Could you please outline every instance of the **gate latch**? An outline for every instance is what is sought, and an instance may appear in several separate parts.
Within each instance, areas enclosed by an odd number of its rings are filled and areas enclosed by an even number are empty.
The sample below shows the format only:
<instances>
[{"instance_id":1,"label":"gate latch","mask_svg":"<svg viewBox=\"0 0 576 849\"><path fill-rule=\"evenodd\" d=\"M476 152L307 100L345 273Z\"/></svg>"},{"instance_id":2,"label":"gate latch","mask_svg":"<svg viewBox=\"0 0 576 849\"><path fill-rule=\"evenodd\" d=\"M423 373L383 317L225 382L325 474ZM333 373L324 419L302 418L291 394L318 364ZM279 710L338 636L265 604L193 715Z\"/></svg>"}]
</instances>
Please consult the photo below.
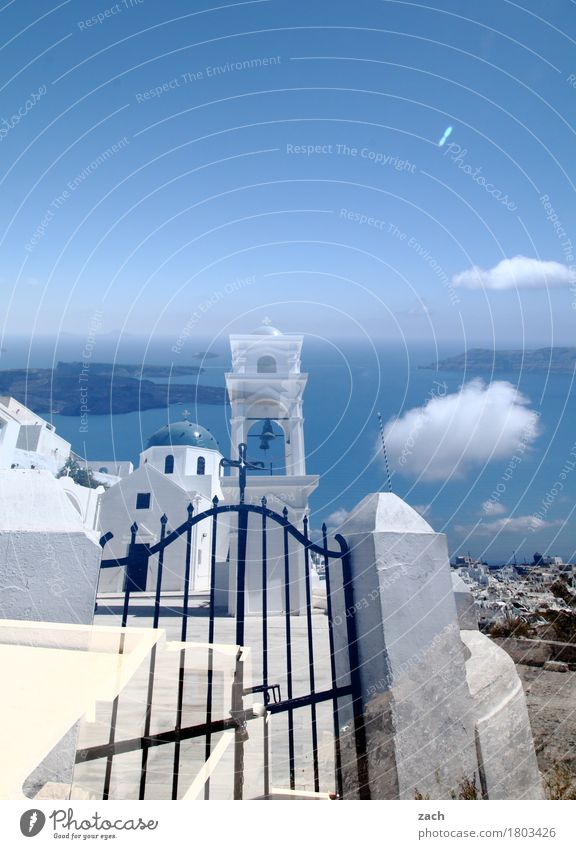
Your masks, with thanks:
<instances>
[{"instance_id":1,"label":"gate latch","mask_svg":"<svg viewBox=\"0 0 576 849\"><path fill-rule=\"evenodd\" d=\"M281 692L279 684L274 684L272 685L259 685L249 688L243 690L243 695L262 693L264 697L265 706L271 703L271 697L275 705L281 703Z\"/></svg>"},{"instance_id":2,"label":"gate latch","mask_svg":"<svg viewBox=\"0 0 576 849\"><path fill-rule=\"evenodd\" d=\"M237 740L245 743L249 738L247 727L247 721L254 718L254 714L251 708L248 710L231 710L230 715L236 726Z\"/></svg>"}]
</instances>

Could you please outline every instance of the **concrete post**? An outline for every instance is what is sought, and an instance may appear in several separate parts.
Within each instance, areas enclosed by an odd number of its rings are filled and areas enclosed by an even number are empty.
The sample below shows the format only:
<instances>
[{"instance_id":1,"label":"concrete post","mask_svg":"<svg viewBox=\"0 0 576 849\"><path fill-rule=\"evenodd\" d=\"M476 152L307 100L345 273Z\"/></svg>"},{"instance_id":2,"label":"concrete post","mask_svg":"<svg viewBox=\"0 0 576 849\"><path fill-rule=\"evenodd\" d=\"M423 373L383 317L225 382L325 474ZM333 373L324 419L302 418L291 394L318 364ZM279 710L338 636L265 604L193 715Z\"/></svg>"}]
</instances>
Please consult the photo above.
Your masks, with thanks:
<instances>
[{"instance_id":1,"label":"concrete post","mask_svg":"<svg viewBox=\"0 0 576 849\"><path fill-rule=\"evenodd\" d=\"M421 794L435 799L456 797L464 783L480 785L475 748L473 704L467 685L465 664L466 653L461 640L445 536L434 532L425 520L397 496L388 492L368 495L355 508L340 530L349 545L354 599L353 610L333 609L333 623L340 674L344 675L347 616L354 615L358 637L360 686L367 741L370 796L377 799L413 799ZM347 735L343 751L344 786L350 788L355 782L355 762L350 749L352 742Z\"/></svg>"}]
</instances>

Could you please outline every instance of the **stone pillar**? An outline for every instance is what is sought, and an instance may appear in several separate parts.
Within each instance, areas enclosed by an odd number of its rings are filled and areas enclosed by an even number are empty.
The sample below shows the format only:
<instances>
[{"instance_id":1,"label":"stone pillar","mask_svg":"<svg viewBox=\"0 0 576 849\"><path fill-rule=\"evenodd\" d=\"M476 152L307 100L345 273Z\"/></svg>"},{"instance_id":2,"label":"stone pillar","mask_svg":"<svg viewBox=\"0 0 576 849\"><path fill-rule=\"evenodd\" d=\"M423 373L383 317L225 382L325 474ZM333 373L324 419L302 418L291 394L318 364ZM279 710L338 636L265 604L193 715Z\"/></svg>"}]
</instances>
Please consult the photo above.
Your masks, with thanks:
<instances>
[{"instance_id":1,"label":"stone pillar","mask_svg":"<svg viewBox=\"0 0 576 849\"><path fill-rule=\"evenodd\" d=\"M466 653L461 640L445 535L435 533L425 520L397 496L388 492L368 495L355 508L340 530L349 545L354 598L353 609L333 608L333 623L341 681L346 653L342 649L347 640L347 616L354 614L358 638L360 690L367 738L368 769L371 797L378 799L413 799L421 794L432 799L452 798L466 781L480 787L475 746L473 704L467 685L465 664ZM352 787L357 776L347 734L343 759L345 789ZM334 600L343 595L333 592Z\"/></svg>"},{"instance_id":2,"label":"stone pillar","mask_svg":"<svg viewBox=\"0 0 576 849\"><path fill-rule=\"evenodd\" d=\"M232 417L230 421L231 431L231 435L230 442L231 446L230 450L231 452L228 456L233 459L237 459L238 455L238 446L242 443L246 443L247 439L248 431L245 418L241 415L237 415ZM233 468L230 470L231 476L238 476L238 468Z\"/></svg>"},{"instance_id":3,"label":"stone pillar","mask_svg":"<svg viewBox=\"0 0 576 849\"><path fill-rule=\"evenodd\" d=\"M303 419L300 415L299 417L292 417L290 424L290 467L287 466L287 474L294 475L306 475L305 462L304 435Z\"/></svg>"}]
</instances>

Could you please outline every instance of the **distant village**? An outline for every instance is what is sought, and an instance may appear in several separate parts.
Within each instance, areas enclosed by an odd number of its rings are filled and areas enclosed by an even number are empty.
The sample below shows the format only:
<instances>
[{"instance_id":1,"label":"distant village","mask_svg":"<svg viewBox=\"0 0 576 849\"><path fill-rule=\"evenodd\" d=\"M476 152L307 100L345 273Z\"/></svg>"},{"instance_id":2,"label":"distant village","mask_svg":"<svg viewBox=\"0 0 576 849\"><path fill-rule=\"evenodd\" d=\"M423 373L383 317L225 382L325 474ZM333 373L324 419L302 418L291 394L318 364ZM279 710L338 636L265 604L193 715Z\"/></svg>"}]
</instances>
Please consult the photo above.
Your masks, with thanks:
<instances>
[{"instance_id":1,"label":"distant village","mask_svg":"<svg viewBox=\"0 0 576 849\"><path fill-rule=\"evenodd\" d=\"M466 584L474 598L480 629L494 636L524 636L572 642L576 633L575 590L576 565L564 563L561 557L535 552L532 563L510 564L499 567L489 566L469 555L457 556L452 563L452 568Z\"/></svg>"}]
</instances>

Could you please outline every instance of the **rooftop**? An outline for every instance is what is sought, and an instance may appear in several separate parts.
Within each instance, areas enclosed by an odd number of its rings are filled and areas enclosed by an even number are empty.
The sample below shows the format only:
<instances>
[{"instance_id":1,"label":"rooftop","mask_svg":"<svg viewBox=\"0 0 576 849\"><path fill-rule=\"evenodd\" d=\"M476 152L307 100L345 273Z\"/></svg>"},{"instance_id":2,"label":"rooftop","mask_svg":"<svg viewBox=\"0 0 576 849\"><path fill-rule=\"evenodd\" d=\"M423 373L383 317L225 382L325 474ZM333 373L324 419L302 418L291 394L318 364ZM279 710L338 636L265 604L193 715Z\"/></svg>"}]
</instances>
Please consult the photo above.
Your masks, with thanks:
<instances>
[{"instance_id":1,"label":"rooftop","mask_svg":"<svg viewBox=\"0 0 576 849\"><path fill-rule=\"evenodd\" d=\"M173 424L165 425L153 434L148 440L147 447L182 446L188 446L202 448L219 451L218 443L211 433L205 428L196 423L184 420Z\"/></svg>"}]
</instances>

